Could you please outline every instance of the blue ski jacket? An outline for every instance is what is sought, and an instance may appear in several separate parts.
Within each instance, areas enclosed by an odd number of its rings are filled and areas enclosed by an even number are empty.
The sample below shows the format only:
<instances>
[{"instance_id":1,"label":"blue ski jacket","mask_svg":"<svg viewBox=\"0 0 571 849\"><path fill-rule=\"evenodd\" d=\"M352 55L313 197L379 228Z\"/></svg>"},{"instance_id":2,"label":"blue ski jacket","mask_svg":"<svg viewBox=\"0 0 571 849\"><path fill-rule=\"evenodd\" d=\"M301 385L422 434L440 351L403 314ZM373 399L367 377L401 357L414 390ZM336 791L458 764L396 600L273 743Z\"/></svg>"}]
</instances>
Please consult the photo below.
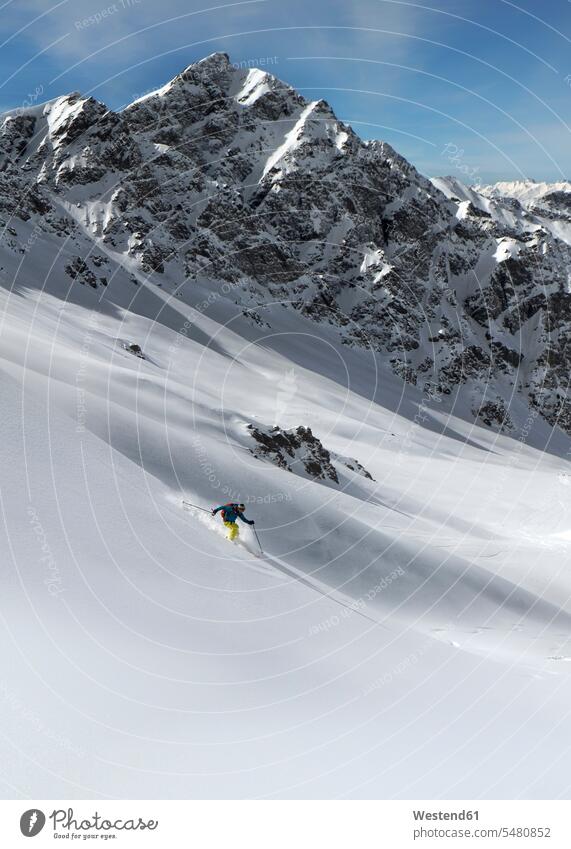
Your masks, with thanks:
<instances>
[{"instance_id":1,"label":"blue ski jacket","mask_svg":"<svg viewBox=\"0 0 571 849\"><path fill-rule=\"evenodd\" d=\"M213 515L223 510L222 515L223 521L234 523L238 517L243 522L250 525L254 525L254 522L247 519L239 509L238 504L232 503L219 506L212 511Z\"/></svg>"}]
</instances>

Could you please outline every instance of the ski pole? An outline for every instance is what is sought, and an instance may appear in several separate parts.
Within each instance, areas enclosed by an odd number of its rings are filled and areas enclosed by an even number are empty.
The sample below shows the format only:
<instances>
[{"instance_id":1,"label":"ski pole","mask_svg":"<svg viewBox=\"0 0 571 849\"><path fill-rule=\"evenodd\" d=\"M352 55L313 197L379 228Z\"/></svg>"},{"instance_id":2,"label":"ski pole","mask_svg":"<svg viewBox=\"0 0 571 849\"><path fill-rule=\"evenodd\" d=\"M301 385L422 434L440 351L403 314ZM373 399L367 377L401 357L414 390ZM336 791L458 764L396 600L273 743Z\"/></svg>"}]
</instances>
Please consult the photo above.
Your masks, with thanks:
<instances>
[{"instance_id":1,"label":"ski pole","mask_svg":"<svg viewBox=\"0 0 571 849\"><path fill-rule=\"evenodd\" d=\"M264 553L255 527L254 526L253 530L259 547L262 554Z\"/></svg>"},{"instance_id":2,"label":"ski pole","mask_svg":"<svg viewBox=\"0 0 571 849\"><path fill-rule=\"evenodd\" d=\"M212 511L194 504L190 502L183 500L183 505L188 506L190 506L196 509L198 509L209 514L213 513L212 512Z\"/></svg>"}]
</instances>

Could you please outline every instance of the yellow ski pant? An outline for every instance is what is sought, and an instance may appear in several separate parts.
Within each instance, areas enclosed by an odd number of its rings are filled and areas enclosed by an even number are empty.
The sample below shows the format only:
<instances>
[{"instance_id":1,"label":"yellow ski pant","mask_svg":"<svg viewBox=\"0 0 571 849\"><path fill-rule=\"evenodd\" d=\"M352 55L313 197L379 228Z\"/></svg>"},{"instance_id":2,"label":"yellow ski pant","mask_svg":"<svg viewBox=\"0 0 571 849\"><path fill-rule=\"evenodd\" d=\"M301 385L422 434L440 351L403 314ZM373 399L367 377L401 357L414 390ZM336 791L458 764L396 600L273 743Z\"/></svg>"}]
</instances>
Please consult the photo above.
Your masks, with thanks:
<instances>
[{"instance_id":1,"label":"yellow ski pant","mask_svg":"<svg viewBox=\"0 0 571 849\"><path fill-rule=\"evenodd\" d=\"M228 522L224 521L223 524L227 528L228 532L228 539L233 542L239 535L239 528L236 522Z\"/></svg>"}]
</instances>

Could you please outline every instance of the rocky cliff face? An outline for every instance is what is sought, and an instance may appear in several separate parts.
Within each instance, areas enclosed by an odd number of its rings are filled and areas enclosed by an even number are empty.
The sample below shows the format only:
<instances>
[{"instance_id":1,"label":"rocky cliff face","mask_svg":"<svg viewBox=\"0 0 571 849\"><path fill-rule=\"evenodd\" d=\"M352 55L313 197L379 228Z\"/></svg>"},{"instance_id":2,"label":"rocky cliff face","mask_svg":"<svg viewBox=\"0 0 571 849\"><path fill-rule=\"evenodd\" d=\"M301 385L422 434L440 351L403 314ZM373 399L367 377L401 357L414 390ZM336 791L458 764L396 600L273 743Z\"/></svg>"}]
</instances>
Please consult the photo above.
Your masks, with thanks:
<instances>
[{"instance_id":1,"label":"rocky cliff face","mask_svg":"<svg viewBox=\"0 0 571 849\"><path fill-rule=\"evenodd\" d=\"M510 431L514 426L510 408L516 395L571 434L571 401L566 397L571 357L571 298L569 282L571 231L571 188L567 183L526 195L497 186L475 191L450 178L429 181L385 142L364 142L335 116L325 101L308 102L284 83L259 70L235 70L226 54L215 54L185 70L170 83L118 113L76 93L40 106L3 116L0 143L0 228L3 250L23 251L17 221L33 221L38 232L60 236L70 256L65 269L71 285L105 286L110 261L143 271L153 283L227 282L231 298L251 312L254 303L276 299L316 321L335 326L344 344L373 347L399 376L443 400L462 393L479 422Z\"/></svg>"},{"instance_id":2,"label":"rocky cliff face","mask_svg":"<svg viewBox=\"0 0 571 849\"><path fill-rule=\"evenodd\" d=\"M331 481L336 484L340 483L336 464L343 470L347 469L373 482L372 476L357 459L333 454L327 450L318 437L313 434L310 428L302 426L287 431L277 426L268 428L250 424L247 429L257 444L254 448L249 449L254 456L296 474L322 481Z\"/></svg>"}]
</instances>

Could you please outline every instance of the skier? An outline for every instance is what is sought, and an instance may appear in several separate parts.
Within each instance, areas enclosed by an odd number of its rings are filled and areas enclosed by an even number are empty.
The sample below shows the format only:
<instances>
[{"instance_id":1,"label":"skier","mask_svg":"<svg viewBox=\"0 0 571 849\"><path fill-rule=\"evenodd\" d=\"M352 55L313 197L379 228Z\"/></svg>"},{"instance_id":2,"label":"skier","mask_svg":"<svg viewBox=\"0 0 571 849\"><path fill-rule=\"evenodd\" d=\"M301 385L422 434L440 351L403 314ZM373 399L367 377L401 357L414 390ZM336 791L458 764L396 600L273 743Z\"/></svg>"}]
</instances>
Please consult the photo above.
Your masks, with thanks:
<instances>
[{"instance_id":1,"label":"skier","mask_svg":"<svg viewBox=\"0 0 571 849\"><path fill-rule=\"evenodd\" d=\"M220 511L222 511L222 519L225 526L228 530L228 539L233 542L239 535L239 528L236 522L238 518L245 523L252 526L255 524L253 520L249 520L244 516L245 506L243 503L229 503L219 506L212 510L212 516L216 515Z\"/></svg>"}]
</instances>

